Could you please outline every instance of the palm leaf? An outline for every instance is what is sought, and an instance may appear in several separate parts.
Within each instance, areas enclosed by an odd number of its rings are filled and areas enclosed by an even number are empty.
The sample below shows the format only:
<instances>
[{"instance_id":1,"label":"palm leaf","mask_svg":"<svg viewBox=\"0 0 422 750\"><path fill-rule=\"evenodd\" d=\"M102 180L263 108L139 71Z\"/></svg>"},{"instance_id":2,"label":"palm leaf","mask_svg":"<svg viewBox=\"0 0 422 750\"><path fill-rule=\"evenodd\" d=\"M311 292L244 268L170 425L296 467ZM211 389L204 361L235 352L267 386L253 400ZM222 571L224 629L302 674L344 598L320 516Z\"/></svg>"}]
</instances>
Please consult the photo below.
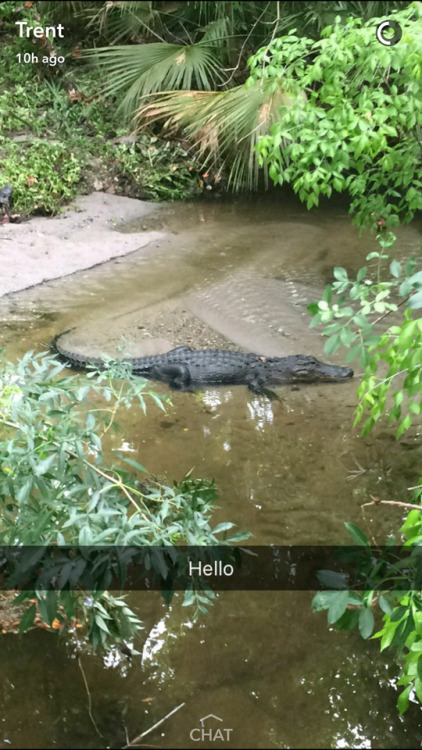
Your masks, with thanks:
<instances>
[{"instance_id":1,"label":"palm leaf","mask_svg":"<svg viewBox=\"0 0 422 750\"><path fill-rule=\"evenodd\" d=\"M123 39L135 38L142 30L148 37L157 37L156 29L161 27L161 13L153 8L152 0L125 0L121 2L106 2L97 11L95 7L87 11L86 15L90 18L88 27L95 26L100 35L106 34L110 41L114 44Z\"/></svg>"},{"instance_id":2,"label":"palm leaf","mask_svg":"<svg viewBox=\"0 0 422 750\"><path fill-rule=\"evenodd\" d=\"M241 86L222 92L199 91L165 92L155 95L153 100L141 106L137 115L138 124L142 127L159 120L164 121L164 129L170 133L181 133L191 141L198 152L210 162L217 163L228 172L230 186L235 190L256 188L261 170L255 148L258 138L268 132L274 122L279 119L283 107L302 106L306 98L302 92L292 97L281 87L274 92L265 91L260 85L247 87Z\"/></svg>"},{"instance_id":3,"label":"palm leaf","mask_svg":"<svg viewBox=\"0 0 422 750\"><path fill-rule=\"evenodd\" d=\"M178 45L166 43L155 43L131 46L119 46L89 51L86 55L96 58L100 66L104 68L107 78L107 82L104 88L104 95L116 95L125 91L120 107L127 113L133 113L139 103L140 97L165 89L189 89L193 87L199 87L206 90L214 87L217 81L222 81L222 71L212 43L200 43L190 45Z\"/></svg>"}]
</instances>

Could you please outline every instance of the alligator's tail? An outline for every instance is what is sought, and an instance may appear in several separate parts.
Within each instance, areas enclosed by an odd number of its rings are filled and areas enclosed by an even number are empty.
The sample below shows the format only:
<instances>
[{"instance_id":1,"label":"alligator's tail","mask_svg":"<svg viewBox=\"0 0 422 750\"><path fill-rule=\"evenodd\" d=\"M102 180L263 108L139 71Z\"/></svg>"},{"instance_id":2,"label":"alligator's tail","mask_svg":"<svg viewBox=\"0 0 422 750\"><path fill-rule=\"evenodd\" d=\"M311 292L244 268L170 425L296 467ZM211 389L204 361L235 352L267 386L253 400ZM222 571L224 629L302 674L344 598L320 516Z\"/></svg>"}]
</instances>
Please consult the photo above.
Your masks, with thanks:
<instances>
[{"instance_id":1,"label":"alligator's tail","mask_svg":"<svg viewBox=\"0 0 422 750\"><path fill-rule=\"evenodd\" d=\"M100 370L106 368L106 363L103 359L94 357L86 357L83 355L79 355L65 348L60 342L60 338L76 329L72 328L62 332L54 337L51 342L50 347L52 351L68 364L75 368L86 369L95 368Z\"/></svg>"},{"instance_id":2,"label":"alligator's tail","mask_svg":"<svg viewBox=\"0 0 422 750\"><path fill-rule=\"evenodd\" d=\"M64 335L74 330L74 328L72 328L61 332L60 334L56 334L51 341L49 346L51 351L56 354L61 353L60 348L61 347L57 345L58 340Z\"/></svg>"}]
</instances>

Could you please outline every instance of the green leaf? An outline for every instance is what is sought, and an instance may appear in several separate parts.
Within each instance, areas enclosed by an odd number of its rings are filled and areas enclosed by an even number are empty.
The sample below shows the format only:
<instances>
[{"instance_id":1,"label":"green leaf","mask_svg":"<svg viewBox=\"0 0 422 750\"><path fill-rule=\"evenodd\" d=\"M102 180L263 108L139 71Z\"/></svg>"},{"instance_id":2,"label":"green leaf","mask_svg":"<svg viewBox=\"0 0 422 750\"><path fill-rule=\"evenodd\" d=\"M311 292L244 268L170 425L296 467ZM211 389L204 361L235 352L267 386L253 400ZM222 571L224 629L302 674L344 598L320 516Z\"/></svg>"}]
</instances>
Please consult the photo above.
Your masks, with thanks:
<instances>
[{"instance_id":1,"label":"green leaf","mask_svg":"<svg viewBox=\"0 0 422 750\"><path fill-rule=\"evenodd\" d=\"M139 471L145 473L147 473L147 469L145 467L135 460L131 458L126 457L119 454L119 456L121 460L137 469Z\"/></svg>"},{"instance_id":2,"label":"green leaf","mask_svg":"<svg viewBox=\"0 0 422 750\"><path fill-rule=\"evenodd\" d=\"M339 281L347 281L348 279L348 275L346 269L345 269L341 267L335 267L333 270L333 277Z\"/></svg>"},{"instance_id":3,"label":"green leaf","mask_svg":"<svg viewBox=\"0 0 422 750\"><path fill-rule=\"evenodd\" d=\"M407 710L409 706L409 696L413 685L408 685L402 692L399 696L397 701L397 705L400 715L403 715Z\"/></svg>"},{"instance_id":4,"label":"green leaf","mask_svg":"<svg viewBox=\"0 0 422 750\"><path fill-rule=\"evenodd\" d=\"M401 349L407 349L413 343L414 339L415 332L416 326L416 321L415 320L407 322L403 325L402 329L398 338L398 343ZM422 301L422 292L421 294L421 303Z\"/></svg>"},{"instance_id":5,"label":"green leaf","mask_svg":"<svg viewBox=\"0 0 422 750\"><path fill-rule=\"evenodd\" d=\"M422 291L420 292L415 293L417 294L412 295L408 301L408 306L412 309L418 309L422 307Z\"/></svg>"},{"instance_id":6,"label":"green leaf","mask_svg":"<svg viewBox=\"0 0 422 750\"><path fill-rule=\"evenodd\" d=\"M31 492L33 487L33 482L32 478L29 478L16 494L16 498L19 504L23 504L27 503Z\"/></svg>"},{"instance_id":7,"label":"green leaf","mask_svg":"<svg viewBox=\"0 0 422 750\"><path fill-rule=\"evenodd\" d=\"M338 620L342 616L346 609L348 604L349 598L349 591L345 590L334 594L331 601L328 611L328 623L332 624Z\"/></svg>"},{"instance_id":8,"label":"green leaf","mask_svg":"<svg viewBox=\"0 0 422 750\"><path fill-rule=\"evenodd\" d=\"M359 618L359 611L355 609L351 610L346 609L341 618L336 621L335 625L336 629L341 630L352 630L357 626Z\"/></svg>"},{"instance_id":9,"label":"green leaf","mask_svg":"<svg viewBox=\"0 0 422 750\"><path fill-rule=\"evenodd\" d=\"M399 427L396 434L398 439L401 435L409 429L412 424L412 418L411 414L407 414L404 418L399 426Z\"/></svg>"},{"instance_id":10,"label":"green leaf","mask_svg":"<svg viewBox=\"0 0 422 750\"><path fill-rule=\"evenodd\" d=\"M229 522L221 522L223 523L219 523L213 530L213 533L216 534L220 533L223 531L229 530L233 528L234 524Z\"/></svg>"},{"instance_id":11,"label":"green leaf","mask_svg":"<svg viewBox=\"0 0 422 750\"><path fill-rule=\"evenodd\" d=\"M390 265L390 274L395 278L399 278L402 272L401 264L397 261L394 260Z\"/></svg>"},{"instance_id":12,"label":"green leaf","mask_svg":"<svg viewBox=\"0 0 422 750\"><path fill-rule=\"evenodd\" d=\"M420 285L422 285L422 271L419 271L411 276L411 277L407 280L413 284Z\"/></svg>"},{"instance_id":13,"label":"green leaf","mask_svg":"<svg viewBox=\"0 0 422 750\"><path fill-rule=\"evenodd\" d=\"M323 591L318 593L313 597L312 604L312 611L317 612L322 611L329 608L333 596L335 596L337 592L327 591Z\"/></svg>"},{"instance_id":14,"label":"green leaf","mask_svg":"<svg viewBox=\"0 0 422 750\"><path fill-rule=\"evenodd\" d=\"M373 631L374 627L374 617L372 612L369 607L361 610L359 614L359 631L362 637L365 639L369 638Z\"/></svg>"},{"instance_id":15,"label":"green leaf","mask_svg":"<svg viewBox=\"0 0 422 750\"><path fill-rule=\"evenodd\" d=\"M361 283L366 276L367 271L366 267L363 267L359 269L357 276L357 282L360 283Z\"/></svg>"},{"instance_id":16,"label":"green leaf","mask_svg":"<svg viewBox=\"0 0 422 750\"><path fill-rule=\"evenodd\" d=\"M96 421L95 418L94 414L90 412L87 416L86 421L86 427L87 431L91 431L94 429Z\"/></svg>"},{"instance_id":17,"label":"green leaf","mask_svg":"<svg viewBox=\"0 0 422 750\"><path fill-rule=\"evenodd\" d=\"M80 401L84 400L89 392L91 387L90 385L85 385L77 390L76 395L77 399Z\"/></svg>"},{"instance_id":18,"label":"green leaf","mask_svg":"<svg viewBox=\"0 0 422 750\"><path fill-rule=\"evenodd\" d=\"M351 537L356 545L370 547L370 542L364 531L354 524L345 521L345 527Z\"/></svg>"},{"instance_id":19,"label":"green leaf","mask_svg":"<svg viewBox=\"0 0 422 750\"><path fill-rule=\"evenodd\" d=\"M343 330L344 326L344 324L340 323L332 323L334 324L330 324L324 328L324 334L327 335L331 335L335 333L338 333Z\"/></svg>"},{"instance_id":20,"label":"green leaf","mask_svg":"<svg viewBox=\"0 0 422 750\"><path fill-rule=\"evenodd\" d=\"M389 615L392 613L393 609L390 603L387 598L383 595L380 595L379 602L380 607L384 613Z\"/></svg>"},{"instance_id":21,"label":"green leaf","mask_svg":"<svg viewBox=\"0 0 422 750\"><path fill-rule=\"evenodd\" d=\"M96 613L95 616L95 622L100 629L104 632L108 634L110 633L110 631L107 625L102 616L98 613Z\"/></svg>"},{"instance_id":22,"label":"green leaf","mask_svg":"<svg viewBox=\"0 0 422 750\"><path fill-rule=\"evenodd\" d=\"M341 343L340 334L335 334L330 336L325 343L324 347L324 351L327 356L329 356L338 349Z\"/></svg>"},{"instance_id":23,"label":"green leaf","mask_svg":"<svg viewBox=\"0 0 422 750\"><path fill-rule=\"evenodd\" d=\"M361 355L363 348L364 348L362 343L360 341L360 343L350 348L346 355L346 362L349 363L353 361L353 360Z\"/></svg>"},{"instance_id":24,"label":"green leaf","mask_svg":"<svg viewBox=\"0 0 422 750\"><path fill-rule=\"evenodd\" d=\"M226 541L230 544L234 544L240 541L244 541L248 539L252 536L252 533L248 532L237 532L229 537Z\"/></svg>"},{"instance_id":25,"label":"green leaf","mask_svg":"<svg viewBox=\"0 0 422 750\"><path fill-rule=\"evenodd\" d=\"M411 293L413 286L410 280L409 279L405 279L401 284L399 287L399 294L401 297L405 297Z\"/></svg>"},{"instance_id":26,"label":"green leaf","mask_svg":"<svg viewBox=\"0 0 422 750\"><path fill-rule=\"evenodd\" d=\"M184 599L182 605L183 606L192 606L195 602L195 593L191 590L185 590L184 595Z\"/></svg>"},{"instance_id":27,"label":"green leaf","mask_svg":"<svg viewBox=\"0 0 422 750\"><path fill-rule=\"evenodd\" d=\"M422 682L419 676L415 679L415 681L414 686L416 695L419 701L422 702Z\"/></svg>"},{"instance_id":28,"label":"green leaf","mask_svg":"<svg viewBox=\"0 0 422 750\"><path fill-rule=\"evenodd\" d=\"M34 472L36 476L40 476L45 475L57 460L57 455L54 453L47 457L48 458L43 459L36 464L34 468Z\"/></svg>"},{"instance_id":29,"label":"green leaf","mask_svg":"<svg viewBox=\"0 0 422 750\"><path fill-rule=\"evenodd\" d=\"M344 326L341 331L340 336L341 343L346 347L350 347L354 342L356 339L356 334L352 332L348 326Z\"/></svg>"},{"instance_id":30,"label":"green leaf","mask_svg":"<svg viewBox=\"0 0 422 750\"><path fill-rule=\"evenodd\" d=\"M24 613L19 623L19 632L23 633L27 631L33 624L35 619L36 613L36 607L33 603Z\"/></svg>"},{"instance_id":31,"label":"green leaf","mask_svg":"<svg viewBox=\"0 0 422 750\"><path fill-rule=\"evenodd\" d=\"M316 575L320 583L328 587L335 589L342 589L340 590L348 589L348 583L346 577L342 574L335 571L329 570L318 570Z\"/></svg>"},{"instance_id":32,"label":"green leaf","mask_svg":"<svg viewBox=\"0 0 422 750\"><path fill-rule=\"evenodd\" d=\"M51 626L54 620L57 615L57 603L58 599L56 591L46 591L44 596L38 596L38 606L40 614L44 622L48 623Z\"/></svg>"}]
</instances>

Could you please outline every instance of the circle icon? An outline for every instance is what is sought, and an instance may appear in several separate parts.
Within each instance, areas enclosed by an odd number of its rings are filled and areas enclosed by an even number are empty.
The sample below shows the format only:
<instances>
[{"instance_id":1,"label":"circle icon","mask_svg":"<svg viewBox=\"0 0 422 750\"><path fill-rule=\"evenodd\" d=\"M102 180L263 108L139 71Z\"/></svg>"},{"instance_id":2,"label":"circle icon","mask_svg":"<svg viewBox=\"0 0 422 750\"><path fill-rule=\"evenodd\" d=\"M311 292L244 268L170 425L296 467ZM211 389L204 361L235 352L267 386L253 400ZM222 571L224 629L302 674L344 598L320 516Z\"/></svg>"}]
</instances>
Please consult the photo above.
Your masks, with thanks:
<instances>
[{"instance_id":1,"label":"circle icon","mask_svg":"<svg viewBox=\"0 0 422 750\"><path fill-rule=\"evenodd\" d=\"M382 45L387 46L393 46L397 44L402 37L402 30L400 26L396 21L387 20L379 24L376 30L376 38Z\"/></svg>"}]
</instances>

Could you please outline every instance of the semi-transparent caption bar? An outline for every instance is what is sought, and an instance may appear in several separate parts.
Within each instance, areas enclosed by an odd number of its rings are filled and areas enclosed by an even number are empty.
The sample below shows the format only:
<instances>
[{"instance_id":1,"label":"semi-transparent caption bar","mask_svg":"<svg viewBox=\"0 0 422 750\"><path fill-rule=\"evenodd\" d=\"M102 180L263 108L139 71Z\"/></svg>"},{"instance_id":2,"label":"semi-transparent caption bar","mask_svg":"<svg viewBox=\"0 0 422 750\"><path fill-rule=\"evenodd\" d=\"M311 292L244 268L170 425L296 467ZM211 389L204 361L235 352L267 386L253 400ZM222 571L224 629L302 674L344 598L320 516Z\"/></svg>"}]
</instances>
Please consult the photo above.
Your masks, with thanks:
<instances>
[{"instance_id":1,"label":"semi-transparent caption bar","mask_svg":"<svg viewBox=\"0 0 422 750\"><path fill-rule=\"evenodd\" d=\"M124 591L207 589L215 590L288 591L343 590L422 590L422 547L328 546L214 546L147 547L101 546L62 547L51 545L22 547L0 546L0 589L31 590L117 590Z\"/></svg>"}]
</instances>

